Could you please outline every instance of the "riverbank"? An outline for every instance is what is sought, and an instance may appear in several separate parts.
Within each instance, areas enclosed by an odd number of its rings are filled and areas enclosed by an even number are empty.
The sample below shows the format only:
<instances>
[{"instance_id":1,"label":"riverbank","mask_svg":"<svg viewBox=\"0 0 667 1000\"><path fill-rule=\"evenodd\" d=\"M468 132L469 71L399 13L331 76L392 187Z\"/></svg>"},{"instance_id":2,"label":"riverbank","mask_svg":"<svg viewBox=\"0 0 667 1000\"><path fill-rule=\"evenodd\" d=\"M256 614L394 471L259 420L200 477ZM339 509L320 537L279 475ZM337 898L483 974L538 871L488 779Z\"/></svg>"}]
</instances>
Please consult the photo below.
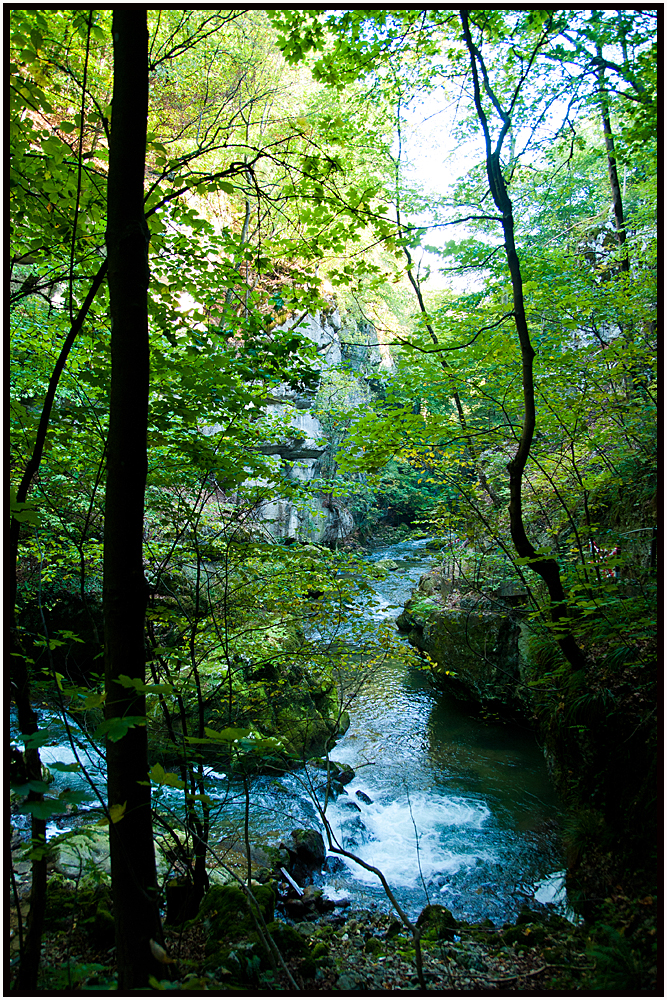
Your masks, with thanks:
<instances>
[{"instance_id":1,"label":"riverbank","mask_svg":"<svg viewBox=\"0 0 667 1000\"><path fill-rule=\"evenodd\" d=\"M358 773L326 811L343 845L382 869L414 921L427 901L446 904L460 924L455 940L424 942L424 970L433 991L586 991L594 981L644 990L655 978L655 896L613 888L595 924L574 927L561 919L543 924L554 911L539 909L527 924L518 922L523 903L531 907L540 878L564 867L558 844L559 804L550 791L543 755L531 731L473 714L445 697L434 697L427 671L408 668L409 647L396 659L388 657L369 674L350 707L350 727L331 755ZM284 949L289 970L304 992L378 992L415 991L416 964L412 943L395 921L379 884L338 860L312 872L312 891L333 889L332 901L346 896L349 904L295 916L294 904L277 908L279 949ZM80 991L114 975L110 892L98 870L99 896L82 882L53 879L45 966L66 977L60 985L82 984ZM240 971L200 950L212 936L202 916L188 924L167 929L168 970L183 980L194 969L207 992L269 984L266 992L294 990L284 972L272 972L250 938L239 938L237 951L247 963ZM251 844L268 844L296 826L318 824L309 788L322 774L309 771L258 777L249 782ZM375 597L364 605L359 629L369 636L386 625L391 632L397 612L431 559L424 539L409 539L374 551L369 557ZM206 789L216 809L211 845L229 863L218 825L242 827L246 793L218 767L206 770ZM161 805L175 810L181 793L167 785L160 789ZM55 785L74 782L74 774L55 772ZM17 871L20 895L28 888L24 872ZM14 907L13 948L18 945L18 918ZM238 874L244 879L248 863L239 855ZM65 830L72 819L66 814L56 826ZM348 666L354 678L359 655Z\"/></svg>"},{"instance_id":2,"label":"riverbank","mask_svg":"<svg viewBox=\"0 0 667 1000\"><path fill-rule=\"evenodd\" d=\"M216 895L206 898L197 918L179 926L165 927L163 990L248 993L252 995L299 991L311 996L318 993L362 994L392 992L421 992L412 937L392 914L340 906L329 912L297 921L285 917L284 909L265 911L266 925L281 955L274 970L255 933L243 930L242 911L234 918L241 931L217 942L218 921L225 916L224 902ZM473 925L446 919L444 932L437 922L425 923L421 941L423 976L427 991L462 993L554 992L563 995L596 992L603 988L622 989L629 970L613 957L597 930L583 923L574 925L545 906L540 912L523 909L515 923L495 927L488 921ZM77 901L49 892L49 929L44 941L40 987L46 992L82 993L114 988L113 925L88 915L81 898ZM656 969L647 967L636 984L636 994L655 995ZM10 929L16 942L16 909L10 908ZM644 901L647 914L656 900ZM227 948L222 963L220 946Z\"/></svg>"}]
</instances>

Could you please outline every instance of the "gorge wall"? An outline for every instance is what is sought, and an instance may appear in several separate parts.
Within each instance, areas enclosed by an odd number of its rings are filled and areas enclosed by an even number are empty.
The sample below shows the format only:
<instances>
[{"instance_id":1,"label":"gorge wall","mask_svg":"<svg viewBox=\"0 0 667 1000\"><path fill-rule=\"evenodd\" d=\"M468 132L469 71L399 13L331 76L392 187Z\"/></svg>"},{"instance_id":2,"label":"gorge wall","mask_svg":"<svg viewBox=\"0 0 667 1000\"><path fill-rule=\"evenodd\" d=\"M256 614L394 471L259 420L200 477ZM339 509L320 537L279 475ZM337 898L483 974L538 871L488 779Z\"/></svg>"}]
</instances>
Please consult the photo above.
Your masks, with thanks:
<instances>
[{"instance_id":1,"label":"gorge wall","mask_svg":"<svg viewBox=\"0 0 667 1000\"><path fill-rule=\"evenodd\" d=\"M266 400L265 411L270 418L289 421L283 440L260 447L263 453L271 456L289 486L311 483L326 474L333 442L315 411L326 409L326 402L320 398L327 374L341 368L351 376L347 389L338 389L337 404L358 405L371 398L365 375L383 364L374 328L368 322L360 321L349 315L342 318L333 300L330 310L307 316L297 329L316 344L321 374L319 391L302 395L283 386L278 387ZM326 489L323 481L321 490L303 491L296 498L290 489L284 497L272 497L261 503L256 513L275 540L294 540L334 546L350 536L355 527L353 517L343 502Z\"/></svg>"}]
</instances>

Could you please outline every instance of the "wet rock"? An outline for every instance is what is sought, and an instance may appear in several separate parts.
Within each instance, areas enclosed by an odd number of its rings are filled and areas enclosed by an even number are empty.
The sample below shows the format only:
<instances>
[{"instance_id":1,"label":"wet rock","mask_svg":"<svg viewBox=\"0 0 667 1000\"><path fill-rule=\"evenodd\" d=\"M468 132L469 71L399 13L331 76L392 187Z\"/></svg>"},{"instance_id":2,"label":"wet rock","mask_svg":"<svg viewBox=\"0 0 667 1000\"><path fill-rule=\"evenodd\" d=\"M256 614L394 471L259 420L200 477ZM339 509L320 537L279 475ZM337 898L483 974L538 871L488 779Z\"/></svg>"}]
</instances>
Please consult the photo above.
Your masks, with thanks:
<instances>
[{"instance_id":1,"label":"wet rock","mask_svg":"<svg viewBox=\"0 0 667 1000\"><path fill-rule=\"evenodd\" d=\"M324 841L320 832L312 829L297 829L291 832L290 840L286 845L291 855L293 854L298 862L304 865L320 866L324 863L326 856Z\"/></svg>"},{"instance_id":2,"label":"wet rock","mask_svg":"<svg viewBox=\"0 0 667 1000\"><path fill-rule=\"evenodd\" d=\"M342 858L334 855L327 857L324 868L330 874L337 874L346 873L347 867Z\"/></svg>"},{"instance_id":3,"label":"wet rock","mask_svg":"<svg viewBox=\"0 0 667 1000\"><path fill-rule=\"evenodd\" d=\"M337 781L342 785L345 785L352 781L356 775L354 770L350 765L331 760L327 762L326 758L313 758L308 762L310 766L326 771L328 766L329 775L330 779ZM348 727L349 725L349 715L348 717ZM342 714L347 716L347 713Z\"/></svg>"},{"instance_id":4,"label":"wet rock","mask_svg":"<svg viewBox=\"0 0 667 1000\"><path fill-rule=\"evenodd\" d=\"M355 796L361 801L367 804L372 804L373 801L367 794L360 790L355 791Z\"/></svg>"}]
</instances>

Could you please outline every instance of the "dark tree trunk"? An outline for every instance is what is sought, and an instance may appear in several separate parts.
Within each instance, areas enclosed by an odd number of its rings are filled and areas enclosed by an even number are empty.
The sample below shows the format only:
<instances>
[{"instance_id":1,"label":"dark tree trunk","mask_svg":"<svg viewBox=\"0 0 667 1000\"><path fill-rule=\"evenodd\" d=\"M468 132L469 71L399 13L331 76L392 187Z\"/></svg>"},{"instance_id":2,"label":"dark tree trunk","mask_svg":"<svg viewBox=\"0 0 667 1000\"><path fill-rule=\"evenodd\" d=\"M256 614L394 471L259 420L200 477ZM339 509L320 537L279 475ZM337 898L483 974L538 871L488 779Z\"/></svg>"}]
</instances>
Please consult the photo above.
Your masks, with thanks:
<instances>
[{"instance_id":1,"label":"dark tree trunk","mask_svg":"<svg viewBox=\"0 0 667 1000\"><path fill-rule=\"evenodd\" d=\"M511 123L509 115L504 112L490 87L482 56L474 43L470 32L468 10L463 8L460 13L465 43L469 53L473 80L475 108L485 137L487 178L494 203L501 214L505 246L513 293L513 314L521 351L524 413L522 431L514 458L508 465L510 488L510 531L515 550L520 558L530 560L529 567L543 579L547 587L550 599L550 609L555 638L568 661L575 669L584 666L585 657L571 632L566 601L557 561L538 554L528 537L523 519L522 506L523 475L529 457L536 426L536 415L533 364L535 353L531 341L524 307L523 286L519 259L516 251L512 205L501 169L500 156L503 140L509 131ZM478 66L482 69L485 90L503 123L499 137L493 149L488 122L482 103Z\"/></svg>"},{"instance_id":2,"label":"dark tree trunk","mask_svg":"<svg viewBox=\"0 0 667 1000\"><path fill-rule=\"evenodd\" d=\"M36 991L41 951L41 944L46 903L46 890L47 878L45 853L39 852L32 863L31 877L30 906L15 989L22 991ZM17 720L21 733L28 735L38 732L38 721L32 706L27 663L20 645L15 640L17 630L13 621L10 648L12 660L12 696L17 706ZM41 763L38 750L26 748L22 756L25 780L41 781ZM33 816L31 820L31 841L34 849L45 846L46 820ZM39 801L44 797L38 792L31 792L28 801Z\"/></svg>"},{"instance_id":3,"label":"dark tree trunk","mask_svg":"<svg viewBox=\"0 0 667 1000\"><path fill-rule=\"evenodd\" d=\"M604 67L600 66L598 73L598 91L600 103L603 131L607 156L608 174L612 198L617 243L621 254L620 266L622 271L629 272L630 268L629 258L626 245L626 233L621 189L618 176L614 137L611 125L608 97L604 82ZM599 49L598 56L602 56Z\"/></svg>"},{"instance_id":4,"label":"dark tree trunk","mask_svg":"<svg viewBox=\"0 0 667 1000\"><path fill-rule=\"evenodd\" d=\"M147 466L147 437L149 366L147 294L149 281L148 258L149 235L144 215L144 177L148 100L148 38L146 8L130 5L113 8L114 78L108 184L107 245L111 324L111 375L104 540L104 583L106 719L145 716L145 663L144 630L147 593L142 553L144 500ZM108 805L125 807L122 818L110 824L111 871L120 993L147 987L150 973L161 976L161 968L152 955L150 940L161 940L152 826L146 725L133 725L121 739L107 739ZM137 682L139 687L124 687L117 678L123 674Z\"/></svg>"}]
</instances>

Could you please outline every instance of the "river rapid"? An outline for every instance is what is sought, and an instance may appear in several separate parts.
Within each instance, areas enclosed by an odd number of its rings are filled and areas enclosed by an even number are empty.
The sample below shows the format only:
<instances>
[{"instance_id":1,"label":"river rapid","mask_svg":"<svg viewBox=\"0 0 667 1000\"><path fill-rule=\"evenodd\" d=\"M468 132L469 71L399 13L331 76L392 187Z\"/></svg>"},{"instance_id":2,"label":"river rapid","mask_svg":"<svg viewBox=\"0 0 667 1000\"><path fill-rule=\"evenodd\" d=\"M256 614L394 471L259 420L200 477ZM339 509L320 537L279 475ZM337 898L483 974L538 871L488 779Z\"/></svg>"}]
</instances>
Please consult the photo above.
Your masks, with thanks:
<instances>
[{"instance_id":1,"label":"river rapid","mask_svg":"<svg viewBox=\"0 0 667 1000\"><path fill-rule=\"evenodd\" d=\"M350 728L331 753L331 759L353 766L357 775L327 808L326 817L340 845L381 870L401 903L414 918L427 902L445 904L459 920L501 922L513 919L523 903L558 901L562 883L561 862L556 845L559 805L549 782L544 759L532 731L470 714L461 705L432 689L427 670L415 669L415 655L403 638L395 634L398 650L375 670L350 705ZM323 776L312 770L256 779L251 785L250 842L277 842L298 827L324 828L308 790L308 781ZM346 639L353 644L353 633L371 636L382 626L396 633L394 621L432 559L424 540L413 539L376 550L366 557L369 563L392 559L394 567L383 580L372 579L371 598L356 608L356 624ZM349 860L330 854L323 869L314 879L330 898L360 906L391 908L376 876ZM212 846L243 842L244 790L211 768L207 777L207 791L214 804ZM43 763L75 759L65 739L60 745L42 748ZM82 760L104 793L103 762L92 753ZM175 789L163 788L160 806L180 812L182 797ZM51 837L78 825L80 819L64 815L48 825ZM81 774L54 772L55 784L87 787ZM52 716L41 723L56 731L62 724ZM91 792L81 809L95 809L96 803ZM84 747L83 735L73 728L74 740Z\"/></svg>"}]
</instances>

